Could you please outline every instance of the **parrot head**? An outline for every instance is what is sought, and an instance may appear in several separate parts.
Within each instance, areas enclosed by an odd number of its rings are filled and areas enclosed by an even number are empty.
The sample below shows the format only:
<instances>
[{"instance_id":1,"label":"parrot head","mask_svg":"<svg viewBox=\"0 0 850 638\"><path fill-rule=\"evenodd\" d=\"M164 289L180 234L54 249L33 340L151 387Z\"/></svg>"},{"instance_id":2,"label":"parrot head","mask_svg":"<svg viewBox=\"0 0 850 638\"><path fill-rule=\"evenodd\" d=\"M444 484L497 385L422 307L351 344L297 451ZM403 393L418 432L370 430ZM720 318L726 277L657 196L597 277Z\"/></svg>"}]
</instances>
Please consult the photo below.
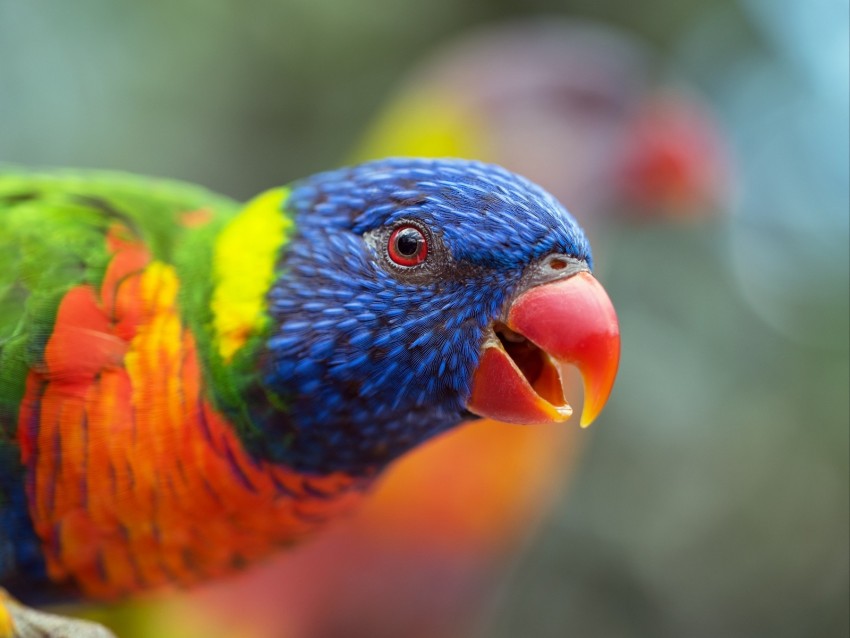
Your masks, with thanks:
<instances>
[{"instance_id":1,"label":"parrot head","mask_svg":"<svg viewBox=\"0 0 850 638\"><path fill-rule=\"evenodd\" d=\"M369 475L428 438L476 416L524 424L566 421L572 411L561 389L565 366L576 365L585 380L584 426L601 411L613 384L619 358L619 333L614 309L601 286L590 273L592 262L589 244L573 217L545 190L500 167L471 161L398 158L323 173L294 184L285 206L298 229L283 251L267 304L272 326L262 358L262 387L282 408L260 418L269 457L308 472L340 471Z\"/></svg>"}]
</instances>

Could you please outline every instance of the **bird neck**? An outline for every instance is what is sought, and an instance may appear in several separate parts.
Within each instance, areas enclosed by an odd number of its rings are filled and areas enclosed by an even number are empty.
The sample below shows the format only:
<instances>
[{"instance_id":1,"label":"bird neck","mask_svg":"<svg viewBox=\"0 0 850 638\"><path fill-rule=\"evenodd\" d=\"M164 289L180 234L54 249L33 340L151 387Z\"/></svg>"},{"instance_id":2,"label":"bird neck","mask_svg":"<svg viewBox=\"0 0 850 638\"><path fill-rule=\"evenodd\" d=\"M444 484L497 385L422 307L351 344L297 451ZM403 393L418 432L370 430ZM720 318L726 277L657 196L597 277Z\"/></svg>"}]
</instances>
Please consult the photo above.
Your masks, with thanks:
<instances>
[{"instance_id":1,"label":"bird neck","mask_svg":"<svg viewBox=\"0 0 850 638\"><path fill-rule=\"evenodd\" d=\"M196 336L203 361L203 369L208 397L228 419L247 450L257 456L264 445L262 432L255 424L250 406L253 401L274 401L273 397L258 396L262 391L258 384L259 359L268 330L267 295L274 278L281 252L293 231L294 223L284 207L288 194L285 186L266 191L245 204L234 216L193 236L176 260L184 279L193 281L196 285L181 296L184 317Z\"/></svg>"},{"instance_id":2,"label":"bird neck","mask_svg":"<svg viewBox=\"0 0 850 638\"><path fill-rule=\"evenodd\" d=\"M263 336L268 327L267 294L273 283L282 248L286 244L294 229L294 223L283 207L288 195L287 188L276 188L263 193L251 201L231 220L224 226L215 239L211 260L213 286L209 300L209 310L211 314L212 347L223 365L229 365L240 351L252 345L252 340Z\"/></svg>"}]
</instances>

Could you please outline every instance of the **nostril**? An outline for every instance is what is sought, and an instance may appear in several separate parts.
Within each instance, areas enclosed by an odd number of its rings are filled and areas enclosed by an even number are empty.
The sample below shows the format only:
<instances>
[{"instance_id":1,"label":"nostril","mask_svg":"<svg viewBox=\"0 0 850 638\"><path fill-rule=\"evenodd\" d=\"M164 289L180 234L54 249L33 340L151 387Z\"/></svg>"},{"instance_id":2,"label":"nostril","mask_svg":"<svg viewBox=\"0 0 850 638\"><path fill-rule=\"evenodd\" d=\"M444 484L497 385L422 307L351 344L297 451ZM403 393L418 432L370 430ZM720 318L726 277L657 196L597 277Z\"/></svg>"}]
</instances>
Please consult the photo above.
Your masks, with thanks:
<instances>
[{"instance_id":1,"label":"nostril","mask_svg":"<svg viewBox=\"0 0 850 638\"><path fill-rule=\"evenodd\" d=\"M561 270L567 267L567 261L561 258L553 258L549 263L549 267L554 270Z\"/></svg>"}]
</instances>

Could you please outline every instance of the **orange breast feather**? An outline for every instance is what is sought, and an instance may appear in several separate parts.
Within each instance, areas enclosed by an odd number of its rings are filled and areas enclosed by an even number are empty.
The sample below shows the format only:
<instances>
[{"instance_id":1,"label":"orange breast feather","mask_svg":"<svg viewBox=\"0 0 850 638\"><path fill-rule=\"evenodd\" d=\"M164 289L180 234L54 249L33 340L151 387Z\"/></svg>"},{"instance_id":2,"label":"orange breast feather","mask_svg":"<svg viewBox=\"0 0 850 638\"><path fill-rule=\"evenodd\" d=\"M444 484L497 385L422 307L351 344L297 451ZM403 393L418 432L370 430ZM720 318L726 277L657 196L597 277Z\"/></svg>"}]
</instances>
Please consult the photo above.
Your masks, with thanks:
<instances>
[{"instance_id":1,"label":"orange breast feather","mask_svg":"<svg viewBox=\"0 0 850 638\"><path fill-rule=\"evenodd\" d=\"M247 454L226 419L214 409L202 388L202 374L194 337L181 320L177 304L179 281L174 267L154 260L139 242L121 240L114 231L106 242L113 255L99 290L85 283L68 291L59 305L54 330L46 346L43 368L30 372L18 428L33 523L42 543L49 574L56 581L72 581L91 597L110 598L171 582L186 584L219 575L268 553L273 547L299 540L328 518L348 509L359 499L359 484L346 474L312 477L256 460Z\"/></svg>"}]
</instances>

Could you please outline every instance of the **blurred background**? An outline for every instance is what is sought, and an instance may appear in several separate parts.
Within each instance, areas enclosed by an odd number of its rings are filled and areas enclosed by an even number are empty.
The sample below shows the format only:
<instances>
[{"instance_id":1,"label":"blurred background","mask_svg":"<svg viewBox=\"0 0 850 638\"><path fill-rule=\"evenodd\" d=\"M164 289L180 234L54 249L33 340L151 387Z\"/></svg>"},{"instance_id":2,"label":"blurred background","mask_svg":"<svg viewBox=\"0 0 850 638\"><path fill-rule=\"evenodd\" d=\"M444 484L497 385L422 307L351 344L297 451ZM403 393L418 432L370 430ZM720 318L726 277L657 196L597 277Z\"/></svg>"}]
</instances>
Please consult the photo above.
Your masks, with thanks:
<instances>
[{"instance_id":1,"label":"blurred background","mask_svg":"<svg viewBox=\"0 0 850 638\"><path fill-rule=\"evenodd\" d=\"M601 279L619 309L624 357L612 400L595 426L549 446L564 456L531 457L522 471L505 462L501 477L536 486L532 493L504 495L533 505L513 508L510 541L491 542L472 532L447 569L417 578L418 564L401 554L388 558L337 538L333 556L364 551L363 559L320 569L308 556L300 572L281 563L201 595L173 594L101 617L125 635L187 635L208 621L226 635L308 638L359 636L585 637L848 636L850 568L848 302L850 282L850 84L847 0L605 0L433 0L425 2L314 0L75 0L0 0L0 163L107 168L189 180L238 198L350 160L386 154L453 154L501 162L550 188L590 231ZM388 591L337 574L346 568L395 585ZM293 611L277 599L293 599L309 589ZM296 614L319 617L287 623Z\"/></svg>"}]
</instances>

